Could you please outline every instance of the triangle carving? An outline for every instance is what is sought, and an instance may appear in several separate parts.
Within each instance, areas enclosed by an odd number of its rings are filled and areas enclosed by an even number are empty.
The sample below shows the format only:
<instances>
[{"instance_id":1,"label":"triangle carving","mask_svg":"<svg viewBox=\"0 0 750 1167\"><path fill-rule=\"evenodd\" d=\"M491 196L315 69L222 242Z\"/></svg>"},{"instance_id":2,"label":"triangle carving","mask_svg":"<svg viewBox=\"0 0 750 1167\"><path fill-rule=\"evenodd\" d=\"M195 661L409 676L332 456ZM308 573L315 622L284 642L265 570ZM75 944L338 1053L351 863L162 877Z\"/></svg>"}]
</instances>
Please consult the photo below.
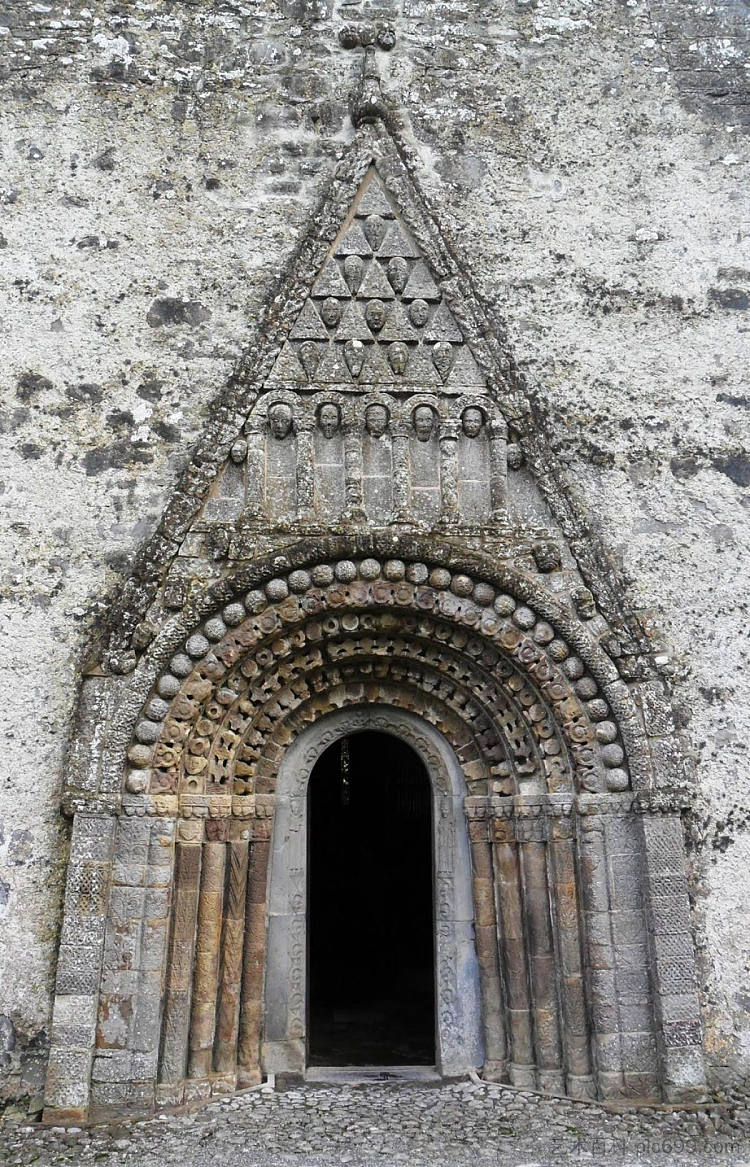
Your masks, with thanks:
<instances>
[{"instance_id":1,"label":"triangle carving","mask_svg":"<svg viewBox=\"0 0 750 1167\"><path fill-rule=\"evenodd\" d=\"M435 388L444 384L451 390L482 386L485 381L466 345L459 326L413 237L374 167L370 167L353 202L353 216L348 216L332 245L291 328L288 341L279 355L269 379L274 382L357 385L400 382L418 388ZM400 374L395 374L386 350L397 341L409 349ZM299 351L303 342L322 342L316 362L304 359ZM366 346L359 360L345 359L344 346L356 341ZM467 354L458 360L459 348Z\"/></svg>"}]
</instances>

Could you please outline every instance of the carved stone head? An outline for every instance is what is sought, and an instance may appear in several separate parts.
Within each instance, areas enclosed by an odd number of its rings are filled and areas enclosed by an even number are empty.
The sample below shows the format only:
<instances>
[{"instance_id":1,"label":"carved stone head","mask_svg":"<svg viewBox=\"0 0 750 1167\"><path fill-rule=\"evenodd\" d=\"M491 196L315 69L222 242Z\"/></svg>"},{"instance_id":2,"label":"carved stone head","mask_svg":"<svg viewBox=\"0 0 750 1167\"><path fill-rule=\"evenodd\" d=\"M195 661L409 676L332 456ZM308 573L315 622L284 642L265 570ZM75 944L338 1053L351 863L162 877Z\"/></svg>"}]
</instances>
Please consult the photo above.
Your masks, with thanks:
<instances>
[{"instance_id":1,"label":"carved stone head","mask_svg":"<svg viewBox=\"0 0 750 1167\"><path fill-rule=\"evenodd\" d=\"M292 428L293 418L292 410L290 406L283 402L277 402L270 407L268 411L268 418L270 430L274 438L281 440L285 438L290 432Z\"/></svg>"},{"instance_id":2,"label":"carved stone head","mask_svg":"<svg viewBox=\"0 0 750 1167\"><path fill-rule=\"evenodd\" d=\"M365 318L368 325L372 331L379 332L383 327L386 320L386 308L383 302L377 298L369 301L365 310Z\"/></svg>"},{"instance_id":3,"label":"carved stone head","mask_svg":"<svg viewBox=\"0 0 750 1167\"><path fill-rule=\"evenodd\" d=\"M386 406L376 403L368 406L365 413L365 425L368 432L375 437L380 437L386 432L389 422L389 412Z\"/></svg>"},{"instance_id":4,"label":"carved stone head","mask_svg":"<svg viewBox=\"0 0 750 1167\"><path fill-rule=\"evenodd\" d=\"M336 299L329 297L322 302L319 309L321 317L326 325L330 328L335 327L338 323L340 319L341 311L339 303Z\"/></svg>"},{"instance_id":5,"label":"carved stone head","mask_svg":"<svg viewBox=\"0 0 750 1167\"><path fill-rule=\"evenodd\" d=\"M388 351L389 362L394 372L399 376L403 375L407 364L409 355L407 345L400 341L397 341L390 345Z\"/></svg>"},{"instance_id":6,"label":"carved stone head","mask_svg":"<svg viewBox=\"0 0 750 1167\"><path fill-rule=\"evenodd\" d=\"M479 407L469 406L462 412L462 426L464 434L470 438L478 436L484 424L484 415Z\"/></svg>"},{"instance_id":7,"label":"carved stone head","mask_svg":"<svg viewBox=\"0 0 750 1167\"><path fill-rule=\"evenodd\" d=\"M427 320L429 312L428 305L426 301L422 299L415 299L411 304L409 308L409 316L411 321L416 327L423 327Z\"/></svg>"},{"instance_id":8,"label":"carved stone head","mask_svg":"<svg viewBox=\"0 0 750 1167\"><path fill-rule=\"evenodd\" d=\"M336 404L328 402L323 404L320 408L318 416L318 420L320 429L326 438L330 438L338 431L340 424L340 412L339 408Z\"/></svg>"},{"instance_id":9,"label":"carved stone head","mask_svg":"<svg viewBox=\"0 0 750 1167\"><path fill-rule=\"evenodd\" d=\"M416 435L419 441L426 442L431 438L433 432L435 421L435 416L434 411L429 405L418 405L413 413L413 422Z\"/></svg>"}]
</instances>

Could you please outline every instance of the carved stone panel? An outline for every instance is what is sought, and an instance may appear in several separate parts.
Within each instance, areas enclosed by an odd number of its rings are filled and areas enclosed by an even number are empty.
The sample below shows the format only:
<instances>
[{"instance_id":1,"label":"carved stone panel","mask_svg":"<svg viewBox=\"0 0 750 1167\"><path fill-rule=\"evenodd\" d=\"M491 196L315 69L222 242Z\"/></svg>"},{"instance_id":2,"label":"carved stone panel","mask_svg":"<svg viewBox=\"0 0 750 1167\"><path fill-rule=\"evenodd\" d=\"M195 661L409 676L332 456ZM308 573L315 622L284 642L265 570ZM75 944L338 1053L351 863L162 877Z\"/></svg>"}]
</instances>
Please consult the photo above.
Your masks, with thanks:
<instances>
[{"instance_id":1,"label":"carved stone panel","mask_svg":"<svg viewBox=\"0 0 750 1167\"><path fill-rule=\"evenodd\" d=\"M474 527L504 521L505 424L457 318L375 170L370 171L355 202L353 219L347 219L304 300L257 401L204 508L203 519L285 527L302 522L327 525L366 520L379 526L411 524L421 528L461 521Z\"/></svg>"}]
</instances>

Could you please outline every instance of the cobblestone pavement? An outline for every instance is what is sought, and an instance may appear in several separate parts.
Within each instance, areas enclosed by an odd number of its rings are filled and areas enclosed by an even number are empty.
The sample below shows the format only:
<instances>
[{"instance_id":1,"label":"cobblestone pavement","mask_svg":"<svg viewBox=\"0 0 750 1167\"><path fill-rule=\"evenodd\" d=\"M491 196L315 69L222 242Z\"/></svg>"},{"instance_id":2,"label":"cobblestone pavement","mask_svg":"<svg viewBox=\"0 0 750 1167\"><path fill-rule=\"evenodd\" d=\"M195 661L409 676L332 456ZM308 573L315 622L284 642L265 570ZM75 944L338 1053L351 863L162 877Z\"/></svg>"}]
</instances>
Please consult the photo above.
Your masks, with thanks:
<instances>
[{"instance_id":1,"label":"cobblestone pavement","mask_svg":"<svg viewBox=\"0 0 750 1167\"><path fill-rule=\"evenodd\" d=\"M501 1167L544 1167L548 1164L625 1165L750 1164L750 1112L745 1099L728 1096L697 1111L633 1110L612 1113L594 1105L549 1098L473 1081L434 1085L392 1084L357 1086L306 1086L284 1092L261 1089L197 1112L119 1126L73 1129L4 1126L0 1148L0 1164L18 1167L93 1163L107 1167L172 1167L360 1167L497 1165Z\"/></svg>"}]
</instances>

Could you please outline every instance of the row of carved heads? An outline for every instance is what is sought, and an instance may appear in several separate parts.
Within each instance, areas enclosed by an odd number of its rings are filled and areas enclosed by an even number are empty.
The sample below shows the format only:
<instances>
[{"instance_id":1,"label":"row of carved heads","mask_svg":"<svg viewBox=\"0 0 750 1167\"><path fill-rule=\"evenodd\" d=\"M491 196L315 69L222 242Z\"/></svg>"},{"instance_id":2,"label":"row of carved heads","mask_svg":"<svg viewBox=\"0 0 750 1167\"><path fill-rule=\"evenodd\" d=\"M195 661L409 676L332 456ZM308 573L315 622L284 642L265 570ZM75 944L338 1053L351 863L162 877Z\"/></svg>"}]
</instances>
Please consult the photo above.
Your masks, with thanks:
<instances>
[{"instance_id":1,"label":"row of carved heads","mask_svg":"<svg viewBox=\"0 0 750 1167\"><path fill-rule=\"evenodd\" d=\"M292 432L294 421L292 407L284 401L276 401L269 408L267 413L269 429L274 438L281 441ZM430 441L438 423L437 411L430 405L423 402L414 408L411 415L411 422L418 441ZM366 431L375 437L384 436L390 424L390 411L384 403L376 402L366 406L364 420ZM318 408L316 414L318 427L325 437L332 438L341 429L341 409L335 402L325 401ZM471 439L479 436L486 422L484 411L477 405L467 405L461 413L461 427L464 434Z\"/></svg>"}]
</instances>

